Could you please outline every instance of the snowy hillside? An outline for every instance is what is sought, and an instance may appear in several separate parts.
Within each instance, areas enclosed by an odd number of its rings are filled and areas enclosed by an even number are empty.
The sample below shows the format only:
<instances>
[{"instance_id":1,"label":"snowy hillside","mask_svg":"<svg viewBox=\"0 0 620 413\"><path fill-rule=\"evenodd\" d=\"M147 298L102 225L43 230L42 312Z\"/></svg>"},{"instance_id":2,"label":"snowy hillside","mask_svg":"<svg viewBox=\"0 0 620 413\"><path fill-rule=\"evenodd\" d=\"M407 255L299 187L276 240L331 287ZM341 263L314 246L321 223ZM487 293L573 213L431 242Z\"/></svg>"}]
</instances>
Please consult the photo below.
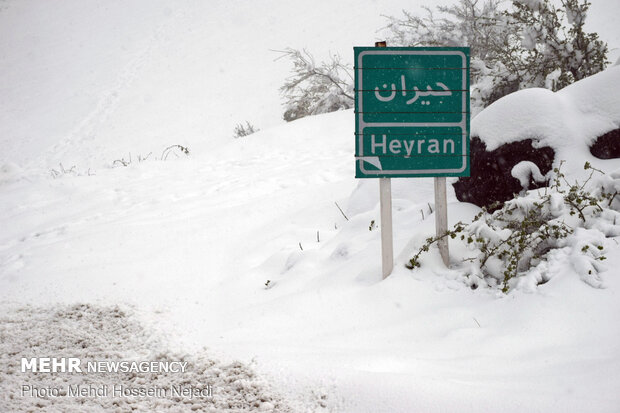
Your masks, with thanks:
<instances>
[{"instance_id":1,"label":"snowy hillside","mask_svg":"<svg viewBox=\"0 0 620 413\"><path fill-rule=\"evenodd\" d=\"M311 50L332 50L347 56L353 45L371 44L384 14L395 14L412 2L41 1L0 2L0 412L8 409L10 394L17 394L19 358L63 350L62 357L185 357L195 370L186 380L212 380L216 395L211 411L364 412L617 412L620 405L620 246L618 236L604 239L607 271L601 272L604 288L595 288L582 281L569 262L556 256L547 264L552 275L547 283L506 293L490 288L471 289L463 281L463 268L443 266L434 248L424 257L424 267L411 272L404 265L434 230L433 179L393 179L395 272L386 280L381 280L378 181L354 179L354 117L351 110L281 124L278 88L288 68L273 62L269 49L306 46ZM601 161L587 155L580 136L592 139L607 128L618 127L619 66L556 93L531 90L500 100L472 122L472 129L491 142L501 126L502 139L508 142L527 128L561 147L567 141L561 156L578 166L568 170L568 179L582 178L577 170L585 159L609 174L620 169L620 159ZM449 222L469 221L480 209L458 201L448 185ZM39 407L48 411L99 411L92 399L81 409L63 399L48 399ZM232 139L233 125L249 119L263 130L241 139ZM611 19L619 6L612 1L592 5L593 19ZM134 407L184 412L191 408L162 402L135 401ZM30 399L10 398L11 407L37 405ZM465 250L453 243L454 258Z\"/></svg>"},{"instance_id":2,"label":"snowy hillside","mask_svg":"<svg viewBox=\"0 0 620 413\"><path fill-rule=\"evenodd\" d=\"M426 270L412 273L403 266L418 243L433 232L434 222L427 203L432 200L432 179L396 180L394 195L397 266L390 279L380 282L379 233L368 229L372 221L378 222L377 181L366 181L355 191L350 133L352 112L341 112L302 120L239 140L231 140L205 157L146 161L112 169L99 169L94 176L67 175L5 181L0 206L3 219L1 280L3 302L47 304L88 302L100 304L131 303L146 321L193 355L205 346L222 357L256 362L256 367L292 399L319 392L333 411L367 412L384 411L490 411L501 405L504 411L522 411L524 405L536 411L582 411L595 404L598 412L613 412L617 404L619 332L613 315L618 311L618 279L613 269L604 274L608 289L592 289L562 263L556 263L559 275L533 294L472 291L458 280L458 271L444 269L435 253L428 256ZM470 219L477 209L449 196L450 222ZM612 269L620 265L617 246L608 255ZM334 203L341 205L349 221L340 213Z\"/></svg>"}]
</instances>

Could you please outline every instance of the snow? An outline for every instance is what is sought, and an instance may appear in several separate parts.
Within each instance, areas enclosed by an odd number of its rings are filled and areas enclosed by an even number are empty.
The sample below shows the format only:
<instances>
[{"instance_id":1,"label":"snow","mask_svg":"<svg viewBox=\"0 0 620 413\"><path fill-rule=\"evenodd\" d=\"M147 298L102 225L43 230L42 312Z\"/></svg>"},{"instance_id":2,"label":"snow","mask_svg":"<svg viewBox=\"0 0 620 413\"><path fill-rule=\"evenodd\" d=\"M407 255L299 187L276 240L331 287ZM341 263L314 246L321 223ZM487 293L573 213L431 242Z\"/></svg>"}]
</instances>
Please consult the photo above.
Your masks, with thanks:
<instances>
[{"instance_id":1,"label":"snow","mask_svg":"<svg viewBox=\"0 0 620 413\"><path fill-rule=\"evenodd\" d=\"M485 411L500 406L506 411L522 411L524 401L536 411L578 411L595 406L598 411L611 412L617 407L618 328L613 316L617 304L618 278L604 272L607 289L594 290L574 275L564 256L549 264L550 271L560 274L528 294L517 292L505 297L483 289L472 291L460 279L459 271L443 269L436 251L425 258L422 270L413 273L402 266L434 228L431 179L394 180L394 210L396 265L393 275L381 283L378 230L368 230L372 220L379 223L376 180L354 181L350 132L353 114L346 111L301 120L229 142L208 153L164 161L150 160L125 167L96 169L93 175L40 176L3 184L0 205L3 218L1 279L1 299L47 306L58 303L128 303L141 308L140 317L190 354L199 354L231 360L255 361L257 370L293 404L303 397L320 398L333 411ZM478 208L457 202L450 189L449 221L470 220ZM609 253L610 269L618 265L619 254ZM337 210L334 201L342 207L349 221ZM541 392L539 378L547 383Z\"/></svg>"},{"instance_id":2,"label":"snow","mask_svg":"<svg viewBox=\"0 0 620 413\"><path fill-rule=\"evenodd\" d=\"M511 171L511 175L515 178L518 179L522 187L527 189L532 179L537 182L545 182L545 177L541 173L537 165L530 161L521 161L514 166Z\"/></svg>"},{"instance_id":3,"label":"snow","mask_svg":"<svg viewBox=\"0 0 620 413\"><path fill-rule=\"evenodd\" d=\"M533 50L536 46L536 42L539 36L538 35L538 31L533 28L527 28L522 34L523 38L521 41L523 47L528 50Z\"/></svg>"},{"instance_id":4,"label":"snow","mask_svg":"<svg viewBox=\"0 0 620 413\"><path fill-rule=\"evenodd\" d=\"M601 240L602 227L586 228L576 241L605 243L607 260L596 289L582 280L574 267L593 265L577 242L557 250L508 295L483 286L473 291L463 280L465 269L443 267L437 249L431 248L419 270L409 271L403 266L435 230L432 179L393 180L395 268L391 277L381 281L378 181L354 179L353 112L344 111L281 124L277 90L288 69L272 62L267 50L292 46L350 54L351 45L371 44L382 14L396 14L410 2L251 2L184 2L172 7L166 2L62 2L14 1L0 7L0 105L0 274L2 385L11 389L26 377L14 373L20 354L43 355L65 346L67 356L132 358L160 353L170 360L180 354L205 369L220 395L218 410L238 401L252 409L317 412L505 411L576 412L616 412L620 401L620 327L615 316L620 311L617 233ZM619 161L591 159L585 145L600 132L618 124L618 71L617 66L560 92L524 91L499 101L476 117L471 128L491 146L517 139L522 132L559 149L572 166L566 173L571 180L586 160L608 172L601 183L617 189ZM480 209L458 202L448 186L449 222L469 221ZM214 367L242 376L255 374L243 391L215 379ZM248 119L262 131L233 140L233 126ZM162 151L174 144L190 147L188 156L178 151L163 161ZM46 401L64 411L85 411L63 400ZM453 265L469 251L451 242ZM85 348L63 339L73 335L91 340ZM125 167L112 163L131 154L132 163ZM117 305L125 311L121 320L111 319ZM20 399L16 411L38 401ZM165 408L143 400L140 409ZM86 320L75 320L76 307ZM352 25L353 17L369 23ZM286 19L298 12L305 19ZM611 215L594 224L616 219Z\"/></svg>"},{"instance_id":5,"label":"snow","mask_svg":"<svg viewBox=\"0 0 620 413\"><path fill-rule=\"evenodd\" d=\"M91 412L110 411L164 411L179 412L200 410L213 412L226 411L257 411L290 412L294 410L283 402L264 380L257 376L251 368L240 363L225 364L211 359L172 352L165 346L165 340L134 320L132 308L104 307L85 305L42 307L14 307L3 305L2 322L0 330L3 339L0 343L0 364L6 375L0 386L3 396L3 410L15 412L43 409L47 412ZM81 362L81 374L87 373L87 363L114 362L125 362L139 371L134 373L101 371L88 373L88 380L80 380L78 373L49 375L30 372L18 374L22 357L29 359L44 354L61 354L69 349ZM183 374L142 372L144 361L182 364ZM102 394L141 392L157 389L158 397L107 397ZM200 390L193 397L179 397L182 389ZM32 397L33 392L38 395L48 393L49 397ZM87 391L86 395L77 392L78 386ZM99 397L87 396L98 393Z\"/></svg>"},{"instance_id":6,"label":"snow","mask_svg":"<svg viewBox=\"0 0 620 413\"><path fill-rule=\"evenodd\" d=\"M611 162L598 159L589 154L589 147L598 136L618 128L620 124L620 97L614 86L620 83L620 67L614 66L595 75L573 84L557 92L539 88L524 89L496 101L472 120L471 129L472 136L479 136L482 141L486 143L488 151L495 149L503 144L526 138L532 139L535 146L549 146L556 151L556 163L563 159L568 163L571 173L582 167L586 160L600 165Z\"/></svg>"},{"instance_id":7,"label":"snow","mask_svg":"<svg viewBox=\"0 0 620 413\"><path fill-rule=\"evenodd\" d=\"M282 123L282 101L278 90L292 67L285 59L276 60L284 48L307 49L319 62L335 52L341 55L344 63L352 63L352 45L372 45L385 23L382 14L397 15L403 8L418 7L423 1L384 0L380 2L366 0L361 4L355 0L298 2L280 0L238 1L232 6L228 0L183 0L179 2L164 0L136 0L127 5L121 0L71 0L56 4L40 0L3 0L0 9L0 120L0 165L9 160L19 165L57 167L59 162L87 169L131 153L143 153L175 143L209 151L209 143L228 140L238 123L247 121L262 129ZM88 154L76 152L76 148L88 148Z\"/></svg>"},{"instance_id":8,"label":"snow","mask_svg":"<svg viewBox=\"0 0 620 413\"><path fill-rule=\"evenodd\" d=\"M615 24L605 16L620 14L620 3L614 0L597 0L591 4L584 27L585 31L598 33L601 40L607 42L609 48L608 61L613 62L620 58L620 32Z\"/></svg>"}]
</instances>

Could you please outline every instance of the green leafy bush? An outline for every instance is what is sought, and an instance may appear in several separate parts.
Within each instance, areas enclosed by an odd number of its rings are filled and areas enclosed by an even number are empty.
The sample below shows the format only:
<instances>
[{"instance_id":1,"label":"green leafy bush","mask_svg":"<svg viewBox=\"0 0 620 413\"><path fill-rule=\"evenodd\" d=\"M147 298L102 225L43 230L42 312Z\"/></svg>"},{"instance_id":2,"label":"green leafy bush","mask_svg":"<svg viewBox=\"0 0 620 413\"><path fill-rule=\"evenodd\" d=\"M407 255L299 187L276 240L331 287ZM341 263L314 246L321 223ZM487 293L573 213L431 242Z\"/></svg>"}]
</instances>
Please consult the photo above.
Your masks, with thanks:
<instances>
[{"instance_id":1,"label":"green leafy bush","mask_svg":"<svg viewBox=\"0 0 620 413\"><path fill-rule=\"evenodd\" d=\"M430 250L431 245L446 237L465 243L475 255L463 258L463 262L470 262L468 284L475 288L482 284L499 287L504 292L508 292L519 277L527 275L548 259L550 252L563 248L573 267L581 276L583 280L596 287L602 287L602 281L598 274L606 269L601 263L606 259L604 253L604 237L620 235L620 203L617 198L620 187L620 174L592 182L593 174L603 173L586 162L585 169L590 171L590 176L582 183L569 183L559 168L554 169L555 174L549 187L526 192L504 203L502 207L491 214L484 207L474 218L470 224L459 222L450 230L439 236L428 238L425 243L406 265L411 269L421 266L421 254ZM542 274L539 267L537 284L543 283L549 280L548 274Z\"/></svg>"}]
</instances>

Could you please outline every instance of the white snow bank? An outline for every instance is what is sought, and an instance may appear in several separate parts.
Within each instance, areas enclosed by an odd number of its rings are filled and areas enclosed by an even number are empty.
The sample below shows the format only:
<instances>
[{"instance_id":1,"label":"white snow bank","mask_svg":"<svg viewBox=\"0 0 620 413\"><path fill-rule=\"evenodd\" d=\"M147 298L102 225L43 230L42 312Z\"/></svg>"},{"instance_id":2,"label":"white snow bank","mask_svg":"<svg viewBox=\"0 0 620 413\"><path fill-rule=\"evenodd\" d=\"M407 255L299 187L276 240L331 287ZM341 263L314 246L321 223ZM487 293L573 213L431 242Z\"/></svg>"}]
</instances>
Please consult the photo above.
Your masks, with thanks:
<instances>
[{"instance_id":1,"label":"white snow bank","mask_svg":"<svg viewBox=\"0 0 620 413\"><path fill-rule=\"evenodd\" d=\"M588 147L596 137L620 126L620 94L618 88L620 84L620 67L615 66L571 85L555 93L546 89L536 88L522 90L506 96L492 104L471 121L471 136L479 136L489 150L495 149L503 144L530 138L539 146L549 146L557 151L556 159L572 160L578 153L580 158L590 159Z\"/></svg>"}]
</instances>

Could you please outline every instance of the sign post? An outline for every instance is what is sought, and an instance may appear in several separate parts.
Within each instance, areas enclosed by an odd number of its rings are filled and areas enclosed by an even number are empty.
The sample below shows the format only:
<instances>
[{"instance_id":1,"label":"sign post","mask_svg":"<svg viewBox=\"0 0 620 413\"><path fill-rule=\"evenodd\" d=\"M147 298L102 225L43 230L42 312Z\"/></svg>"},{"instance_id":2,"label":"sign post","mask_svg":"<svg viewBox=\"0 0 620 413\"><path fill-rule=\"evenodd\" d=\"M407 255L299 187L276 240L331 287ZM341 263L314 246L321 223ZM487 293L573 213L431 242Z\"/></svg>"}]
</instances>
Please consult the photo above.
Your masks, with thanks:
<instances>
[{"instance_id":1,"label":"sign post","mask_svg":"<svg viewBox=\"0 0 620 413\"><path fill-rule=\"evenodd\" d=\"M391 185L391 178L379 178L380 194L380 215L381 235L382 257L382 273L383 279L387 278L391 273L393 269L393 237L392 214Z\"/></svg>"},{"instance_id":2,"label":"sign post","mask_svg":"<svg viewBox=\"0 0 620 413\"><path fill-rule=\"evenodd\" d=\"M379 178L382 194L386 185L383 179L397 177L435 177L436 227L437 235L442 235L447 229L447 214L445 177L469 176L469 48L443 48L355 47L356 178ZM445 264L450 265L446 238L439 243L442 258ZM386 250L386 235L382 230L382 250ZM384 252L383 261L383 273L385 278L387 260ZM391 255L392 237L390 231L389 247ZM382 221L384 199L382 195Z\"/></svg>"},{"instance_id":3,"label":"sign post","mask_svg":"<svg viewBox=\"0 0 620 413\"><path fill-rule=\"evenodd\" d=\"M446 233L447 229L447 207L446 184L446 177L434 177L435 209L435 219L436 235L439 237ZM437 243L443 263L448 268L450 263L449 256L448 237L444 237L439 239Z\"/></svg>"},{"instance_id":4,"label":"sign post","mask_svg":"<svg viewBox=\"0 0 620 413\"><path fill-rule=\"evenodd\" d=\"M387 177L379 178L380 196L380 213L381 235L382 263L382 275L383 279L387 278L391 273L393 269L393 236L392 213L391 186L391 178ZM387 47L387 44L384 40L379 42L375 42L375 47Z\"/></svg>"}]
</instances>

